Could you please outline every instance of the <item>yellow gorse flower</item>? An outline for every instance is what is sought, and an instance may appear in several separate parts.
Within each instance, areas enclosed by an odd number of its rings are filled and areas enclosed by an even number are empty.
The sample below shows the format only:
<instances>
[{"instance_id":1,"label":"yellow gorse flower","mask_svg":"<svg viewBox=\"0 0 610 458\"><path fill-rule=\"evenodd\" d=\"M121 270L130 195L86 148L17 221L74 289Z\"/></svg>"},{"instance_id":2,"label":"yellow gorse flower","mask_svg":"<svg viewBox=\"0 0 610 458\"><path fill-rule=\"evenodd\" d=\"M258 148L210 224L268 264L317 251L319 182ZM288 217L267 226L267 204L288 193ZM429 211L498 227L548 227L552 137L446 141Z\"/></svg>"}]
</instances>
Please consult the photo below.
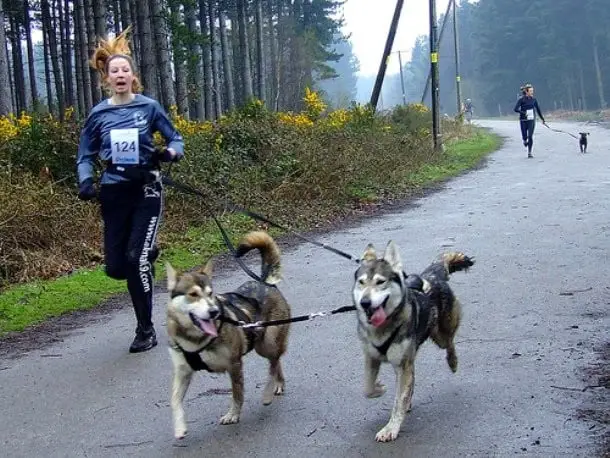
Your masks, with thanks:
<instances>
[{"instance_id":1,"label":"yellow gorse flower","mask_svg":"<svg viewBox=\"0 0 610 458\"><path fill-rule=\"evenodd\" d=\"M308 87L306 87L304 100L305 106L305 110L310 117L315 118L319 116L326 110L327 106L324 102L321 97L317 92L313 91Z\"/></svg>"},{"instance_id":2,"label":"yellow gorse flower","mask_svg":"<svg viewBox=\"0 0 610 458\"><path fill-rule=\"evenodd\" d=\"M31 126L33 120L32 116L22 111L21 116L17 117L12 113L7 116L0 117L0 141L4 142L12 139L19 135L20 131L27 129Z\"/></svg>"},{"instance_id":3,"label":"yellow gorse flower","mask_svg":"<svg viewBox=\"0 0 610 458\"><path fill-rule=\"evenodd\" d=\"M314 125L314 123L307 114L301 113L295 114L291 112L279 112L278 115L278 119L281 124L297 127L310 127Z\"/></svg>"},{"instance_id":4,"label":"yellow gorse flower","mask_svg":"<svg viewBox=\"0 0 610 458\"><path fill-rule=\"evenodd\" d=\"M427 106L423 104L419 103L413 103L408 105L411 109L417 112L424 113L430 112Z\"/></svg>"},{"instance_id":5,"label":"yellow gorse flower","mask_svg":"<svg viewBox=\"0 0 610 458\"><path fill-rule=\"evenodd\" d=\"M177 131L181 133L181 135L193 135L203 133L210 133L213 129L214 126L212 122L208 121L197 121L189 120L185 118L177 112L177 108L175 105L170 107L169 112Z\"/></svg>"}]
</instances>

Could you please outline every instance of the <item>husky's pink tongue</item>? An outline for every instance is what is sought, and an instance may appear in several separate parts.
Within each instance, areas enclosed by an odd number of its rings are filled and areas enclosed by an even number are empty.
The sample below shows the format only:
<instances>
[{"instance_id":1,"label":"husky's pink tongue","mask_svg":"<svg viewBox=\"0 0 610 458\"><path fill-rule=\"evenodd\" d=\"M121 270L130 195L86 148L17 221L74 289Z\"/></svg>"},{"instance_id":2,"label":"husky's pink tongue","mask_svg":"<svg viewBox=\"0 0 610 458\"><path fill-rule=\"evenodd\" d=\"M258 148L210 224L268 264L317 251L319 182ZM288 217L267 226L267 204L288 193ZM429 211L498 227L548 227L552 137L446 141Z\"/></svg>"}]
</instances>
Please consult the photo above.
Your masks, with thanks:
<instances>
[{"instance_id":1,"label":"husky's pink tongue","mask_svg":"<svg viewBox=\"0 0 610 458\"><path fill-rule=\"evenodd\" d=\"M198 321L202 329L205 333L214 337L218 336L216 327L213 321L210 320L206 320L198 319Z\"/></svg>"},{"instance_id":2,"label":"husky's pink tongue","mask_svg":"<svg viewBox=\"0 0 610 458\"><path fill-rule=\"evenodd\" d=\"M385 321L387 317L387 316L383 307L379 307L374 313L371 317L370 320L371 324L375 327L378 327L382 325Z\"/></svg>"}]
</instances>

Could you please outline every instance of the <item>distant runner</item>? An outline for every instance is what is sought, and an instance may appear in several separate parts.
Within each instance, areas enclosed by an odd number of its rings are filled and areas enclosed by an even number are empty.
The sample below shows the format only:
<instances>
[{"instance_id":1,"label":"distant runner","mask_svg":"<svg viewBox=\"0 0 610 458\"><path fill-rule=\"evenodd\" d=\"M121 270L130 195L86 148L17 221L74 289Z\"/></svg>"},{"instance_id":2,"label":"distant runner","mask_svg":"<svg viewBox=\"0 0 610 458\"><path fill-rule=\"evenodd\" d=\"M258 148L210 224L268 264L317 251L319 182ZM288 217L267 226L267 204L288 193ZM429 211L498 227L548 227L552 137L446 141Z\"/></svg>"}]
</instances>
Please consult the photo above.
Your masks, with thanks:
<instances>
[{"instance_id":1,"label":"distant runner","mask_svg":"<svg viewBox=\"0 0 610 458\"><path fill-rule=\"evenodd\" d=\"M467 98L464 104L464 106L463 110L466 116L467 122L471 123L473 116L473 106L472 102L470 98Z\"/></svg>"},{"instance_id":2,"label":"distant runner","mask_svg":"<svg viewBox=\"0 0 610 458\"><path fill-rule=\"evenodd\" d=\"M533 136L535 128L536 116L536 112L544 124L546 124L537 101L534 97L534 89L531 84L527 84L521 88L523 94L518 100L515 106L514 111L520 114L520 125L523 143L528 150L528 158L532 158Z\"/></svg>"}]
</instances>

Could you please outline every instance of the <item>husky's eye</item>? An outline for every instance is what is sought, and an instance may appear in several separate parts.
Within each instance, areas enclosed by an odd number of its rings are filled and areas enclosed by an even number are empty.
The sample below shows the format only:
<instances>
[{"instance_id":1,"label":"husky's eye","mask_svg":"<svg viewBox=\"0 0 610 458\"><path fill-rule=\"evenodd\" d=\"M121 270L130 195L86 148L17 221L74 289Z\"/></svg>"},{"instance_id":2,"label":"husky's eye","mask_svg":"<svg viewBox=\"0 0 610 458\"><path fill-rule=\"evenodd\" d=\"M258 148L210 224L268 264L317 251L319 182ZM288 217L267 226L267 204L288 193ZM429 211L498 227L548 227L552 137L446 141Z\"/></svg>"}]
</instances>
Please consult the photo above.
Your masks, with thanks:
<instances>
[{"instance_id":1,"label":"husky's eye","mask_svg":"<svg viewBox=\"0 0 610 458\"><path fill-rule=\"evenodd\" d=\"M378 287L379 286L383 284L386 283L386 279L384 279L378 278L375 283Z\"/></svg>"},{"instance_id":2,"label":"husky's eye","mask_svg":"<svg viewBox=\"0 0 610 458\"><path fill-rule=\"evenodd\" d=\"M195 299L199 297L199 296L196 291L191 291L186 295L190 298Z\"/></svg>"},{"instance_id":3,"label":"husky's eye","mask_svg":"<svg viewBox=\"0 0 610 458\"><path fill-rule=\"evenodd\" d=\"M360 278L358 281L359 285L364 286L366 282L367 281L363 278Z\"/></svg>"}]
</instances>

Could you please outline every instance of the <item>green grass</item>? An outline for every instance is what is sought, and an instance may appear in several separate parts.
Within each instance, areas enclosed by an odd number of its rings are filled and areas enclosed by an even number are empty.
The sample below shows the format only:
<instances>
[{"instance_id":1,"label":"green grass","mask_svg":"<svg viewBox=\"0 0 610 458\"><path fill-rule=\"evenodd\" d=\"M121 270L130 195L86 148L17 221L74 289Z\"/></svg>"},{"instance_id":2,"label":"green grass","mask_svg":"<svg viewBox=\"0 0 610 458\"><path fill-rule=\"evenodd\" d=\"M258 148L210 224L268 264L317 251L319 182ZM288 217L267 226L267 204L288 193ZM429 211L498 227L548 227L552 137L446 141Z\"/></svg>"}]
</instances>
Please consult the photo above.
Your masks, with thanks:
<instances>
[{"instance_id":1,"label":"green grass","mask_svg":"<svg viewBox=\"0 0 610 458\"><path fill-rule=\"evenodd\" d=\"M502 142L501 137L479 130L472 137L445 145L445 150L443 156L437 163L425 165L409 176L406 184L417 188L427 186L459 174L478 165L489 153L496 150L501 146Z\"/></svg>"},{"instance_id":2,"label":"green grass","mask_svg":"<svg viewBox=\"0 0 610 458\"><path fill-rule=\"evenodd\" d=\"M9 332L20 331L53 317L74 311L94 308L105 300L114 295L126 292L125 282L113 280L105 276L101 268L88 271L81 271L53 280L43 281L11 287L0 294L0 336ZM409 176L404 184L411 189L424 187L458 174L477 165L485 156L499 147L501 143L500 138L479 129L471 138L446 145L445 152L437 163L424 166ZM225 245L217 228L212 221L202 226L190 229L185 236L181 236L179 245L169 240L169 248L164 249L156 273L157 281L165 277L164 261L168 261L178 269L189 269L202 264L210 257L226 251ZM252 220L242 215L226 215L221 218L222 225L229 231L231 239L235 244L240 236L256 227ZM361 193L374 198L367 190L360 190ZM280 232L272 230L271 234L277 236Z\"/></svg>"}]
</instances>

